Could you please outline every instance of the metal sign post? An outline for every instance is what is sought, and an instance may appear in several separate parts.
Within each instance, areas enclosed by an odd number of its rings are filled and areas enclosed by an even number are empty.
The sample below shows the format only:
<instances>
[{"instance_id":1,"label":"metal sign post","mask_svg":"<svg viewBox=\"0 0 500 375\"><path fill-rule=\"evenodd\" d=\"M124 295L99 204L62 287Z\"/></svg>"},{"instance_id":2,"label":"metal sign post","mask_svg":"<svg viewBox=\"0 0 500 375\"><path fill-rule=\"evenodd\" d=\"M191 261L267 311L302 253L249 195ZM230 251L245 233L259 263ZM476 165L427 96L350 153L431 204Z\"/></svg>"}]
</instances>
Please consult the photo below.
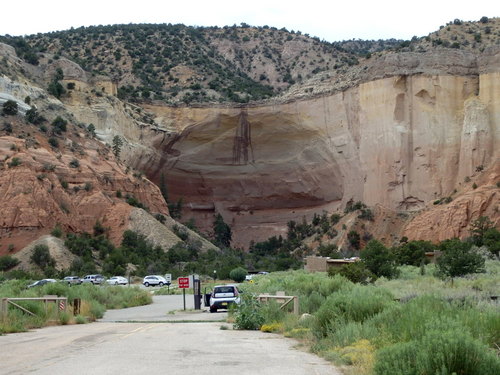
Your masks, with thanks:
<instances>
[{"instance_id":1,"label":"metal sign post","mask_svg":"<svg viewBox=\"0 0 500 375\"><path fill-rule=\"evenodd\" d=\"M170 290L169 288L171 284L172 280L172 275L170 274L165 274L166 283L167 287L167 294L170 295Z\"/></svg>"},{"instance_id":2,"label":"metal sign post","mask_svg":"<svg viewBox=\"0 0 500 375\"><path fill-rule=\"evenodd\" d=\"M188 287L189 289L189 277L179 277L178 280L178 287L182 289L183 291L183 304L184 310L186 310L185 291Z\"/></svg>"}]
</instances>

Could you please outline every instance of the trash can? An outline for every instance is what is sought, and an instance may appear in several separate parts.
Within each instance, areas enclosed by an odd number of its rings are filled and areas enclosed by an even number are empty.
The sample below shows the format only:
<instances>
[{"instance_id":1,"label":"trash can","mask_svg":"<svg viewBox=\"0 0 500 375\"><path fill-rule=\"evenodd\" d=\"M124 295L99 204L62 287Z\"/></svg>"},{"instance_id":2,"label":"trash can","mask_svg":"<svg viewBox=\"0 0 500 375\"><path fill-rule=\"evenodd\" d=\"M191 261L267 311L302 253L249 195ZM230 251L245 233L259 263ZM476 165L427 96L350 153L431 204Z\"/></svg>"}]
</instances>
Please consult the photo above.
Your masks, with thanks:
<instances>
[{"instance_id":1,"label":"trash can","mask_svg":"<svg viewBox=\"0 0 500 375\"><path fill-rule=\"evenodd\" d=\"M210 305L210 301L211 293L205 293L204 296L204 303L205 307L209 307Z\"/></svg>"}]
</instances>

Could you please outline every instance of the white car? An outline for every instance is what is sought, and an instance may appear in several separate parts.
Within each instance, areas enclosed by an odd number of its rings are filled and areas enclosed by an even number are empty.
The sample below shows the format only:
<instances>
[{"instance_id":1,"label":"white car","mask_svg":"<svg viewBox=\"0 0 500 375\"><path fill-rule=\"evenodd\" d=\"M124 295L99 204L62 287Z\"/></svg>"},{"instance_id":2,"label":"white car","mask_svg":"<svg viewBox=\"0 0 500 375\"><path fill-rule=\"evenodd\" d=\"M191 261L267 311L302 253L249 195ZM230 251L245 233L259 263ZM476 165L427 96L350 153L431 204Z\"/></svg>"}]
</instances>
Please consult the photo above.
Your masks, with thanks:
<instances>
[{"instance_id":1,"label":"white car","mask_svg":"<svg viewBox=\"0 0 500 375\"><path fill-rule=\"evenodd\" d=\"M124 277L120 276L114 276L106 280L106 283L110 285L126 285L128 284L128 280Z\"/></svg>"},{"instance_id":2,"label":"white car","mask_svg":"<svg viewBox=\"0 0 500 375\"><path fill-rule=\"evenodd\" d=\"M167 285L167 281L163 276L157 275L149 275L143 278L143 284L145 287L154 286L160 286Z\"/></svg>"},{"instance_id":3,"label":"white car","mask_svg":"<svg viewBox=\"0 0 500 375\"><path fill-rule=\"evenodd\" d=\"M213 291L210 298L210 306L209 308L211 313L217 312L218 309L228 309L231 304L240 304L240 293L238 289L235 285L220 285L214 287Z\"/></svg>"}]
</instances>

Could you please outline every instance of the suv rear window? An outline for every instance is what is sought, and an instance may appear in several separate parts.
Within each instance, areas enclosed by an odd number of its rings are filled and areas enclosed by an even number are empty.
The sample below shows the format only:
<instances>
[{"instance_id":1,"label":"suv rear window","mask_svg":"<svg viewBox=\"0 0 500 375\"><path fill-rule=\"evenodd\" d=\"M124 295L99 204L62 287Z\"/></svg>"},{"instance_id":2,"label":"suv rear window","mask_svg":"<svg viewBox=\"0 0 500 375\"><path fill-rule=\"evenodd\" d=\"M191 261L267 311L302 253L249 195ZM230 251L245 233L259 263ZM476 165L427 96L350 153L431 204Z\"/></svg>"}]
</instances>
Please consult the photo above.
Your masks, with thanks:
<instances>
[{"instance_id":1,"label":"suv rear window","mask_svg":"<svg viewBox=\"0 0 500 375\"><path fill-rule=\"evenodd\" d=\"M224 286L222 287L218 287L214 288L214 293L234 293L234 287L230 286Z\"/></svg>"}]
</instances>

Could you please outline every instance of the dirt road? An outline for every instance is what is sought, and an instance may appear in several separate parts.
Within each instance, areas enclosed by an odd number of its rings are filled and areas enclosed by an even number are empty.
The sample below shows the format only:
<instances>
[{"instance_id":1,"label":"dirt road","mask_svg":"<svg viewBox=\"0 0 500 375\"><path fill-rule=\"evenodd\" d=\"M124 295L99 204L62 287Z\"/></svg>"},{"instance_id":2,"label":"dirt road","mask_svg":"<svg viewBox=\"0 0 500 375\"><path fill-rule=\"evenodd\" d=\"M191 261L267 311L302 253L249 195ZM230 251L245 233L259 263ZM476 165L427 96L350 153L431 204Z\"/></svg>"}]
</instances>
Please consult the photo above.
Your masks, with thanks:
<instances>
[{"instance_id":1,"label":"dirt road","mask_svg":"<svg viewBox=\"0 0 500 375\"><path fill-rule=\"evenodd\" d=\"M232 330L229 324L222 322L169 322L165 323L152 319L147 322L128 323L100 322L83 325L49 327L25 333L0 336L0 374L24 374L57 375L75 374L123 375L136 374L211 375L220 373L271 375L339 375L336 369L325 361L311 354L295 349L296 342L278 335L252 331L242 331ZM186 320L184 315L194 315L220 317L224 315L197 312L177 313L173 315L162 312L163 316L172 316L177 320ZM128 315L125 320L132 321L139 316L130 309L114 311L110 313ZM156 304L148 306L153 309L158 308Z\"/></svg>"}]
</instances>

